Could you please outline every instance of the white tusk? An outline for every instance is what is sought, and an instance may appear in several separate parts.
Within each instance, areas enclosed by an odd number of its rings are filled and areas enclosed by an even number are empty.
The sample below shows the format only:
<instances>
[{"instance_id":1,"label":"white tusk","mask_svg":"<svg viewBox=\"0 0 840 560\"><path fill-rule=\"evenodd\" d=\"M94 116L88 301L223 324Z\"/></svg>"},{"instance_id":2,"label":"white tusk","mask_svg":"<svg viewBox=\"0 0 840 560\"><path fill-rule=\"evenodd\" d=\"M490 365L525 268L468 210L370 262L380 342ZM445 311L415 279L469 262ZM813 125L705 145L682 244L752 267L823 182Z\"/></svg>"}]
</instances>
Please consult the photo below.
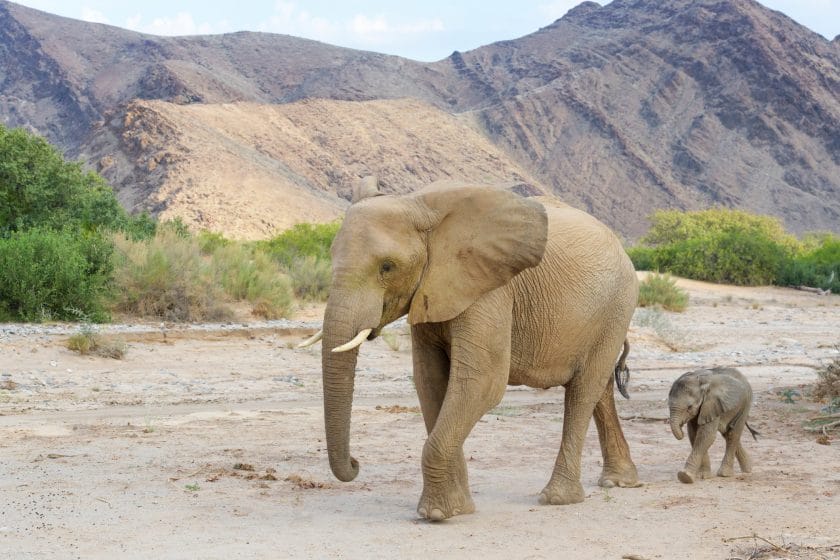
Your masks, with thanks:
<instances>
[{"instance_id":1,"label":"white tusk","mask_svg":"<svg viewBox=\"0 0 840 560\"><path fill-rule=\"evenodd\" d=\"M319 330L319 331L309 338L302 342L297 345L296 348L300 349L308 347L315 344L322 339L323 335L323 330Z\"/></svg>"},{"instance_id":2,"label":"white tusk","mask_svg":"<svg viewBox=\"0 0 840 560\"><path fill-rule=\"evenodd\" d=\"M372 329L368 328L361 331L350 341L340 346L333 348L332 352L336 353L343 352L353 349L361 345L363 341L367 338L372 331Z\"/></svg>"}]
</instances>

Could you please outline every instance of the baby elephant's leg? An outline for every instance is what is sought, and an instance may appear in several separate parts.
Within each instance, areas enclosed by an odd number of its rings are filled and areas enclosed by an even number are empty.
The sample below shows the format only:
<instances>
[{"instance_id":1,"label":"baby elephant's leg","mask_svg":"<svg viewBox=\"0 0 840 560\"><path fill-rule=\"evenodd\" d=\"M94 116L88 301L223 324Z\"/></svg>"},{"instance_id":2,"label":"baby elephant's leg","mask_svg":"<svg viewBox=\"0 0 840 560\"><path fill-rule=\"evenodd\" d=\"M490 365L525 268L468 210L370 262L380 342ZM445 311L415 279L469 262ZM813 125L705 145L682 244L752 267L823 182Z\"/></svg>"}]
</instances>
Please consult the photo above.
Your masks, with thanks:
<instances>
[{"instance_id":1,"label":"baby elephant's leg","mask_svg":"<svg viewBox=\"0 0 840 560\"><path fill-rule=\"evenodd\" d=\"M684 469L678 472L678 479L684 483L692 483L698 478L703 478L703 467L704 461L708 466L708 449L713 443L716 432L716 422L710 422L703 425L697 425L692 446L692 450L685 464Z\"/></svg>"},{"instance_id":2,"label":"baby elephant's leg","mask_svg":"<svg viewBox=\"0 0 840 560\"><path fill-rule=\"evenodd\" d=\"M704 453L703 453L699 469L697 473L698 478L702 479L711 478L711 465L708 450ZM694 420L689 421L687 425L690 443L694 447L697 430L697 423L695 418Z\"/></svg>"},{"instance_id":3,"label":"baby elephant's leg","mask_svg":"<svg viewBox=\"0 0 840 560\"><path fill-rule=\"evenodd\" d=\"M719 469L717 475L723 477L730 477L734 475L734 461L737 456L742 472L748 472L751 470L748 456L741 446L740 441L744 426L742 422L741 424L730 427L723 435L726 443L724 456ZM747 470L743 469L746 462Z\"/></svg>"},{"instance_id":4,"label":"baby elephant's leg","mask_svg":"<svg viewBox=\"0 0 840 560\"><path fill-rule=\"evenodd\" d=\"M752 464L751 460L749 456L739 441L738 447L735 453L741 470L744 473L752 473Z\"/></svg>"}]
</instances>

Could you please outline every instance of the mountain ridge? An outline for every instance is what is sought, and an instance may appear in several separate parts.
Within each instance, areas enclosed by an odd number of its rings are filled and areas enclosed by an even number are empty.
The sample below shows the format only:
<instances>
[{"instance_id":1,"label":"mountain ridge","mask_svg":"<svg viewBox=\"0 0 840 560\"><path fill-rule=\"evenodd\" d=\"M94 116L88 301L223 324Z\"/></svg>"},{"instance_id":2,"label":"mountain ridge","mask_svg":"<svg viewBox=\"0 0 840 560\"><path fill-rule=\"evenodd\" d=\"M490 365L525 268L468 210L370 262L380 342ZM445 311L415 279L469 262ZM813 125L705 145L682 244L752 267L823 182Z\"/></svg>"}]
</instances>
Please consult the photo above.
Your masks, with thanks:
<instances>
[{"instance_id":1,"label":"mountain ridge","mask_svg":"<svg viewBox=\"0 0 840 560\"><path fill-rule=\"evenodd\" d=\"M197 104L224 114L226 104L240 104L244 121L264 112L256 105L317 109L327 124L333 111L353 115L342 103L392 102L387 109L361 105L356 114L380 123L384 113L401 106L405 112L380 138L378 149L396 145L418 152L401 154L441 165L424 173L396 172L399 153L388 161L361 153L346 161L347 147L335 143L328 159L336 167L326 181L317 163L293 163L300 180L288 181L289 162L278 152L257 189L270 199L272 179L277 183L276 197L319 201L317 215L331 215L346 206L347 181L360 174L379 173L412 189L437 178L471 179L478 161L458 161L459 152L490 154L489 143L506 166L492 181L522 181L596 215L630 240L646 231L646 217L656 208L694 209L722 205L779 216L790 230L840 229L840 42L827 40L752 0L616 0L604 6L585 1L551 24L521 38L497 42L430 63L333 46L288 36L245 32L215 36L157 37L47 14L0 0L0 65L10 69L0 75L0 119L8 126L26 126L43 134L69 154L103 170L129 208L188 216L197 228L225 222L219 217L182 210L187 198L157 197L151 193L176 192L163 169L184 171L185 161L160 160L147 169L156 156L134 151L122 135L148 136L146 142L164 142L179 135L138 132L139 123L125 124L125 115L140 107L148 122L191 124L177 116ZM436 157L436 128L454 130L450 116L460 119L445 160ZM182 193L215 181L198 169L178 187ZM201 121L205 137L187 134L199 146L227 138ZM257 147L241 145L246 168L256 160ZM243 203L242 216L253 214L257 223L267 222L259 210ZM406 145L404 130L421 131L429 136ZM305 217L297 210L299 216L267 221L284 225ZM319 99L333 108L299 103ZM478 146L467 151L461 139L468 138ZM300 120L318 128L314 115ZM205 109L200 119L217 122ZM138 99L172 105L139 104ZM156 152L174 152L161 144Z\"/></svg>"}]
</instances>

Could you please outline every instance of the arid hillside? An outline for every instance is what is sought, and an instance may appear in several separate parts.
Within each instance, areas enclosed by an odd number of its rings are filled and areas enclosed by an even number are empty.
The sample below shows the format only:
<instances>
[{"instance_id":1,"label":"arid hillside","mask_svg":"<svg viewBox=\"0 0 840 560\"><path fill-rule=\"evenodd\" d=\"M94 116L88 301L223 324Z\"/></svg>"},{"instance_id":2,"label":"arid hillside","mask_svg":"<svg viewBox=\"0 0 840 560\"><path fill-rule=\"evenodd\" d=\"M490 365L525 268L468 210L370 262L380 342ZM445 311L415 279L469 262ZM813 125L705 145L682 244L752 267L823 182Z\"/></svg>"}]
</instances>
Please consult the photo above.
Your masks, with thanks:
<instances>
[{"instance_id":1,"label":"arid hillside","mask_svg":"<svg viewBox=\"0 0 840 560\"><path fill-rule=\"evenodd\" d=\"M487 183L507 183L528 194L547 194L548 190L468 124L469 116L455 116L413 99L360 102L309 100L286 104L262 105L249 103L180 105L159 101L134 101L96 130L89 145L93 151L88 159L95 162L99 171L114 184L122 185L119 194L124 205L132 209L150 208L165 218L180 216L186 223L242 238L262 238L301 221L322 222L337 218L345 208L354 179L376 171L384 192L405 193L441 178L468 178Z\"/></svg>"},{"instance_id":2,"label":"arid hillside","mask_svg":"<svg viewBox=\"0 0 840 560\"><path fill-rule=\"evenodd\" d=\"M299 221L329 219L345 207L349 183L360 175L378 174L392 192L403 192L442 177L521 181L591 212L631 240L646 231L646 216L656 208L734 207L779 216L792 231L840 230L840 42L827 40L753 0L616 0L603 6L586 1L560 19L525 37L492 44L429 64L279 35L246 32L215 36L156 37L55 16L0 0L0 121L7 126L24 126L43 134L73 157L80 157L105 174L130 209L143 209L235 235L258 236Z\"/></svg>"}]
</instances>

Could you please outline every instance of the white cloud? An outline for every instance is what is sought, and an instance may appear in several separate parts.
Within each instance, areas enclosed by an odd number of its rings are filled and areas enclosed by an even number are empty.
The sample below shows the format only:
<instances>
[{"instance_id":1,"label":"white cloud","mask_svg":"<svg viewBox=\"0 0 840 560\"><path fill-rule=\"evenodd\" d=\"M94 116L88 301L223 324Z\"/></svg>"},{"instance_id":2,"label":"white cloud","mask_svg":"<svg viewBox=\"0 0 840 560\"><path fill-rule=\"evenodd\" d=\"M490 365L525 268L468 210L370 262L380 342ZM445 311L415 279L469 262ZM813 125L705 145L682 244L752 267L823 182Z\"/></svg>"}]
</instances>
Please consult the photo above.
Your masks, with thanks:
<instances>
[{"instance_id":1,"label":"white cloud","mask_svg":"<svg viewBox=\"0 0 840 560\"><path fill-rule=\"evenodd\" d=\"M198 35L228 32L229 24L225 21L214 24L206 22L196 22L190 12L179 12L173 17L158 17L147 23L143 19L142 15L137 14L126 19L125 27L137 31L150 34L168 36Z\"/></svg>"},{"instance_id":2,"label":"white cloud","mask_svg":"<svg viewBox=\"0 0 840 560\"><path fill-rule=\"evenodd\" d=\"M285 0L278 0L275 4L274 11L270 17L259 26L260 30L313 39L329 43L355 47L374 44L382 46L414 39L421 35L443 31L445 25L441 19L424 19L408 22L394 23L385 15L370 16L363 14L358 14L346 20L332 20L316 16L292 3Z\"/></svg>"},{"instance_id":3,"label":"white cloud","mask_svg":"<svg viewBox=\"0 0 840 560\"><path fill-rule=\"evenodd\" d=\"M339 26L324 18L314 16L305 10L301 10L293 3L280 0L275 3L274 13L265 21L258 25L258 30L291 35L324 41L330 41L339 36Z\"/></svg>"},{"instance_id":4,"label":"white cloud","mask_svg":"<svg viewBox=\"0 0 840 560\"><path fill-rule=\"evenodd\" d=\"M110 23L107 17L101 12L95 9L93 9L87 6L83 6L81 10L82 13L80 19L87 22L107 24Z\"/></svg>"},{"instance_id":5,"label":"white cloud","mask_svg":"<svg viewBox=\"0 0 840 560\"><path fill-rule=\"evenodd\" d=\"M395 24L389 21L386 16L382 15L371 17L359 13L345 26L350 35L363 42L372 43L384 43L406 39L408 35L418 35L443 31L444 27L443 21L439 19L433 19L419 20L411 22Z\"/></svg>"}]
</instances>

